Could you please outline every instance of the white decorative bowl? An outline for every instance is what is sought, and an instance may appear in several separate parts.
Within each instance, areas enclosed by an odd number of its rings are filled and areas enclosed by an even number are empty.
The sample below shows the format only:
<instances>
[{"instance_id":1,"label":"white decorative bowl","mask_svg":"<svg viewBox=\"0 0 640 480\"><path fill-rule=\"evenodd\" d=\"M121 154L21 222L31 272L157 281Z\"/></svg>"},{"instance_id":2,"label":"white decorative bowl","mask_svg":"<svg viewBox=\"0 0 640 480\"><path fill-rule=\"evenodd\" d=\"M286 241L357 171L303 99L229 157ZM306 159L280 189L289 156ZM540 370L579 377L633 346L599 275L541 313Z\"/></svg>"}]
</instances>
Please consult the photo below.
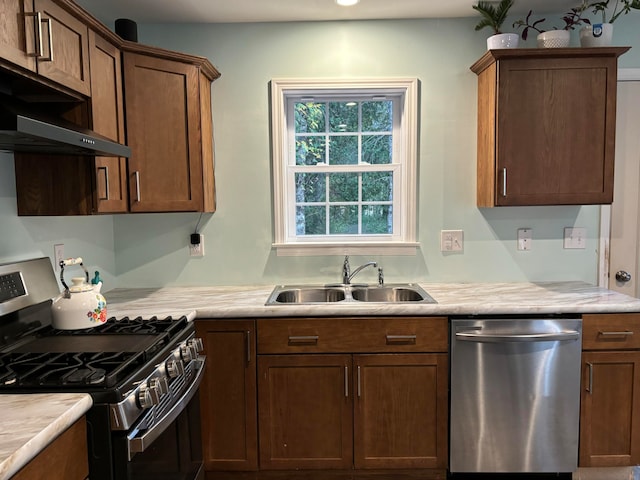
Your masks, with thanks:
<instances>
[{"instance_id":1,"label":"white decorative bowl","mask_svg":"<svg viewBox=\"0 0 640 480\"><path fill-rule=\"evenodd\" d=\"M539 48L565 48L569 47L570 41L570 32L567 30L551 30L546 32L540 33L537 37L537 44Z\"/></svg>"},{"instance_id":2,"label":"white decorative bowl","mask_svg":"<svg viewBox=\"0 0 640 480\"><path fill-rule=\"evenodd\" d=\"M487 50L497 49L517 48L519 41L519 35L515 33L504 33L500 34L497 34L487 38Z\"/></svg>"}]
</instances>

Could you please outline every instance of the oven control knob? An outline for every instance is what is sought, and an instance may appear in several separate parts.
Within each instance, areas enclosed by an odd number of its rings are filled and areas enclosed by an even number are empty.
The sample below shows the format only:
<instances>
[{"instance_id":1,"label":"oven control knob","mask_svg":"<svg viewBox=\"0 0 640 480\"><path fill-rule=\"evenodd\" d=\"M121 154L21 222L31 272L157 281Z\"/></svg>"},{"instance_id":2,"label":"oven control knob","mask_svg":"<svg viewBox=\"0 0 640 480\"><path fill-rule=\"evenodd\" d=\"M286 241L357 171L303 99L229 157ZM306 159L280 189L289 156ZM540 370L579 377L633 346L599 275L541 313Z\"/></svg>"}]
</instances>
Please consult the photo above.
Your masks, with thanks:
<instances>
[{"instance_id":1,"label":"oven control knob","mask_svg":"<svg viewBox=\"0 0 640 480\"><path fill-rule=\"evenodd\" d=\"M174 378L180 375L184 374L184 365L182 362L172 359L167 361L165 366L168 374L169 378Z\"/></svg>"},{"instance_id":2,"label":"oven control knob","mask_svg":"<svg viewBox=\"0 0 640 480\"><path fill-rule=\"evenodd\" d=\"M189 363L193 358L192 350L188 345L184 344L180 346L180 352L182 359L185 364Z\"/></svg>"},{"instance_id":3,"label":"oven control knob","mask_svg":"<svg viewBox=\"0 0 640 480\"><path fill-rule=\"evenodd\" d=\"M159 404L161 394L158 387L151 385L147 384L145 385L141 385L140 389L138 393L138 402L141 408L149 408L155 405Z\"/></svg>"},{"instance_id":4,"label":"oven control knob","mask_svg":"<svg viewBox=\"0 0 640 480\"><path fill-rule=\"evenodd\" d=\"M204 347L202 339L198 337L196 337L188 341L190 346L194 348L197 353L204 351Z\"/></svg>"},{"instance_id":5,"label":"oven control knob","mask_svg":"<svg viewBox=\"0 0 640 480\"><path fill-rule=\"evenodd\" d=\"M160 396L161 396L169 392L169 386L168 382L167 377L163 376L158 376L160 377L155 378L150 381L150 384L151 388L156 388L159 392Z\"/></svg>"}]
</instances>

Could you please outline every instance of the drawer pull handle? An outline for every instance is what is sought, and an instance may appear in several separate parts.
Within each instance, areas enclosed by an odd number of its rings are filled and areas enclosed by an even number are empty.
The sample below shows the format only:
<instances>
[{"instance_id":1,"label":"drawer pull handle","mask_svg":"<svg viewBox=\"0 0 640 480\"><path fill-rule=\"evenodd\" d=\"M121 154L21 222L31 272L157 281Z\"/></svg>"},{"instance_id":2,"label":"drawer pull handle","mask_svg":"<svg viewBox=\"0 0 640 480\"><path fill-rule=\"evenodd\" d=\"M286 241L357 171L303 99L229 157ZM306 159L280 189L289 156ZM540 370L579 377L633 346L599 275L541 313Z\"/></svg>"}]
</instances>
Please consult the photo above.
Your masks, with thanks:
<instances>
[{"instance_id":1,"label":"drawer pull handle","mask_svg":"<svg viewBox=\"0 0 640 480\"><path fill-rule=\"evenodd\" d=\"M416 344L417 335L386 335L386 344Z\"/></svg>"},{"instance_id":2,"label":"drawer pull handle","mask_svg":"<svg viewBox=\"0 0 640 480\"><path fill-rule=\"evenodd\" d=\"M348 366L345 366L344 369L344 381L345 397L348 398L349 396L349 381L348 370Z\"/></svg>"},{"instance_id":3,"label":"drawer pull handle","mask_svg":"<svg viewBox=\"0 0 640 480\"><path fill-rule=\"evenodd\" d=\"M309 335L307 336L288 336L288 345L317 345L320 336L314 335Z\"/></svg>"},{"instance_id":4,"label":"drawer pull handle","mask_svg":"<svg viewBox=\"0 0 640 480\"><path fill-rule=\"evenodd\" d=\"M633 335L633 331L599 331L599 335L606 336L629 336Z\"/></svg>"}]
</instances>

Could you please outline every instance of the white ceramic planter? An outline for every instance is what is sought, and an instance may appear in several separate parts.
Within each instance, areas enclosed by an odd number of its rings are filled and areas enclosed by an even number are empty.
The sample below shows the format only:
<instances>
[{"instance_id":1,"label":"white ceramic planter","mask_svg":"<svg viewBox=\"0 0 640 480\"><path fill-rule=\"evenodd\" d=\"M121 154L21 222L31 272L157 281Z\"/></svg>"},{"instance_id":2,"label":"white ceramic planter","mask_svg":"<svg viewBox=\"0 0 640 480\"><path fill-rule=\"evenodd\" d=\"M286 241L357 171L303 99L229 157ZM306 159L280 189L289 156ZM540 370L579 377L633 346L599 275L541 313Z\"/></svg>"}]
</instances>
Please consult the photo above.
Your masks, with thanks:
<instances>
[{"instance_id":1,"label":"white ceramic planter","mask_svg":"<svg viewBox=\"0 0 640 480\"><path fill-rule=\"evenodd\" d=\"M609 23L604 23L600 24L594 24L583 27L580 31L580 43L582 47L596 47L609 46L612 44L613 28L613 24Z\"/></svg>"},{"instance_id":2,"label":"white ceramic planter","mask_svg":"<svg viewBox=\"0 0 640 480\"><path fill-rule=\"evenodd\" d=\"M487 49L490 50L494 49L517 48L518 46L519 38L519 34L513 33L503 33L501 34L497 34L487 38Z\"/></svg>"},{"instance_id":3,"label":"white ceramic planter","mask_svg":"<svg viewBox=\"0 0 640 480\"><path fill-rule=\"evenodd\" d=\"M565 48L569 47L570 41L570 32L567 30L551 30L546 32L540 33L537 37L537 44L539 48Z\"/></svg>"}]
</instances>

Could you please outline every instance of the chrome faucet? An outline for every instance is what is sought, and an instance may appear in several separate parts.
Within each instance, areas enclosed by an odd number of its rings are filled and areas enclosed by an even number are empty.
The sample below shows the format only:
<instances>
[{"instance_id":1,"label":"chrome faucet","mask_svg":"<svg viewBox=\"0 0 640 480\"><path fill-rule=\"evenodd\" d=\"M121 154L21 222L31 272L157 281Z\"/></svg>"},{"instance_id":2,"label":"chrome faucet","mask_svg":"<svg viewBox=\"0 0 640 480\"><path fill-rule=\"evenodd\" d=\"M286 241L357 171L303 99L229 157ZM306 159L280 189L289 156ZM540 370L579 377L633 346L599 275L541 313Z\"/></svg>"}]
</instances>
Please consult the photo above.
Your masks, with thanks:
<instances>
[{"instance_id":1,"label":"chrome faucet","mask_svg":"<svg viewBox=\"0 0 640 480\"><path fill-rule=\"evenodd\" d=\"M358 267L352 272L350 271L349 256L345 255L342 272L343 281L342 283L346 285L350 285L352 278L356 275L362 270L368 266L377 267L377 262L368 262Z\"/></svg>"}]
</instances>

